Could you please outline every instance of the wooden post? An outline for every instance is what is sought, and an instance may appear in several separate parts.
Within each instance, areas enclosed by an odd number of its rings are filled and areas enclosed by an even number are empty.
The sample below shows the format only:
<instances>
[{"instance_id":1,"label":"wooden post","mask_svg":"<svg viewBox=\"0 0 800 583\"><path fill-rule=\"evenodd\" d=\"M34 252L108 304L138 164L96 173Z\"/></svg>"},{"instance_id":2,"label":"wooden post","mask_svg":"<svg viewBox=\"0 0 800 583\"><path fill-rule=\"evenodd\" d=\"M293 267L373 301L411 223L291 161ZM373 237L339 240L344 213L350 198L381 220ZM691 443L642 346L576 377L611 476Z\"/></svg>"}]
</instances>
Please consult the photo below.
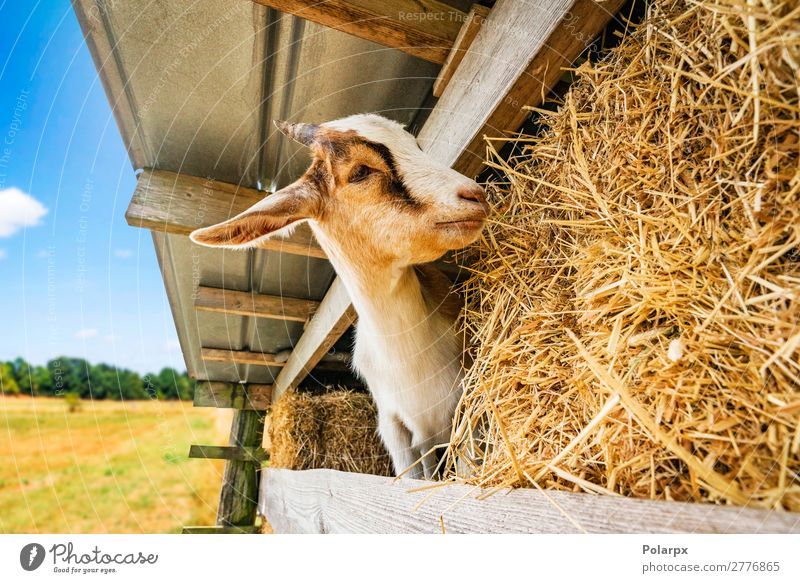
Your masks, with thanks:
<instances>
[{"instance_id":1,"label":"wooden post","mask_svg":"<svg viewBox=\"0 0 800 583\"><path fill-rule=\"evenodd\" d=\"M258 499L260 469L255 461L226 460L216 524L223 527L252 526L255 522ZM245 410L237 410L234 415L229 444L234 447L260 447L263 438L265 414L261 411Z\"/></svg>"}]
</instances>

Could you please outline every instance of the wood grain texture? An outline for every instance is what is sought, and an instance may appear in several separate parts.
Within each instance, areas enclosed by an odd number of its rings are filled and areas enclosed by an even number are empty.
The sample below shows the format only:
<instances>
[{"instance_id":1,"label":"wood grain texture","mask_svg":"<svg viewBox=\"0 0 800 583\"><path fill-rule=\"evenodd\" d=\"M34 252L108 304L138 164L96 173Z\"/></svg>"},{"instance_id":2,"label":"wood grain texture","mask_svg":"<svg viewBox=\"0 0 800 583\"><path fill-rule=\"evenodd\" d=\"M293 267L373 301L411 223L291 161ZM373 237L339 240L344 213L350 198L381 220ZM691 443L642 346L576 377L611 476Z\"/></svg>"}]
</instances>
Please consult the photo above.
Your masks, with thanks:
<instances>
[{"instance_id":1,"label":"wood grain texture","mask_svg":"<svg viewBox=\"0 0 800 583\"><path fill-rule=\"evenodd\" d=\"M255 524L259 488L260 464L252 461L227 460L225 464L216 524L224 527L239 526L251 526ZM235 411L229 442L229 446L237 448L259 447L262 443L265 417L263 412L253 411Z\"/></svg>"},{"instance_id":2,"label":"wood grain texture","mask_svg":"<svg viewBox=\"0 0 800 583\"><path fill-rule=\"evenodd\" d=\"M344 285L338 276L332 284L293 350L275 381L273 388L273 403L289 389L296 388L314 367L319 363L323 356L356 320L356 314Z\"/></svg>"},{"instance_id":3,"label":"wood grain texture","mask_svg":"<svg viewBox=\"0 0 800 583\"><path fill-rule=\"evenodd\" d=\"M227 408L265 411L271 406L272 385L264 384L243 384L224 382L205 381L197 383L194 394L194 407L206 407Z\"/></svg>"},{"instance_id":4,"label":"wood grain texture","mask_svg":"<svg viewBox=\"0 0 800 583\"><path fill-rule=\"evenodd\" d=\"M245 316L277 319L303 322L309 319L318 307L319 302L311 300L269 295L203 286L198 286L195 301L195 308L199 310Z\"/></svg>"},{"instance_id":5,"label":"wood grain texture","mask_svg":"<svg viewBox=\"0 0 800 583\"><path fill-rule=\"evenodd\" d=\"M231 446L198 445L194 444L190 446L188 457L195 459L220 459L242 461L248 461L257 463L261 463L269 457L264 450L259 446L246 447L242 446L235 447Z\"/></svg>"},{"instance_id":6,"label":"wood grain texture","mask_svg":"<svg viewBox=\"0 0 800 583\"><path fill-rule=\"evenodd\" d=\"M220 223L242 212L269 194L261 191L215 180L160 170L145 169L139 176L135 190L125 215L129 225L170 233L187 235L196 229ZM301 224L287 237L274 237L259 244L259 248L307 256L325 258L325 254L316 241L307 224Z\"/></svg>"},{"instance_id":7,"label":"wood grain texture","mask_svg":"<svg viewBox=\"0 0 800 583\"><path fill-rule=\"evenodd\" d=\"M511 0L499 0L494 6L419 135L418 140L424 150L438 160L469 176L475 176L483 166L484 155L483 136L497 137L518 130L529 113L522 107L538 105L561 76L563 67L568 65L584 50L622 4L624 0L608 0L601 3L590 0L542 0L538 2Z\"/></svg>"},{"instance_id":8,"label":"wood grain texture","mask_svg":"<svg viewBox=\"0 0 800 583\"><path fill-rule=\"evenodd\" d=\"M267 518L276 533L435 533L443 531L452 533L800 533L800 514L699 504L644 500L556 491L543 492L526 489L498 492L491 495L477 488L461 485L448 485L431 489L432 482L405 480L327 470L296 471L270 468L263 471L258 511Z\"/></svg>"},{"instance_id":9,"label":"wood grain texture","mask_svg":"<svg viewBox=\"0 0 800 583\"><path fill-rule=\"evenodd\" d=\"M281 367L286 363L276 360L274 354L245 351L246 350L234 350L210 348L205 347L201 349L201 358L206 361L229 363L246 364L258 366Z\"/></svg>"},{"instance_id":10,"label":"wood grain texture","mask_svg":"<svg viewBox=\"0 0 800 583\"><path fill-rule=\"evenodd\" d=\"M253 0L258 3L376 43L387 47L394 48L419 58L439 64L444 63L466 17L465 13L437 0L324 0Z\"/></svg>"},{"instance_id":11,"label":"wood grain texture","mask_svg":"<svg viewBox=\"0 0 800 583\"><path fill-rule=\"evenodd\" d=\"M260 534L260 528L255 526L227 527L214 526L185 526L182 530L182 534Z\"/></svg>"},{"instance_id":12,"label":"wood grain texture","mask_svg":"<svg viewBox=\"0 0 800 583\"><path fill-rule=\"evenodd\" d=\"M440 97L460 64L478 33L483 23L489 15L489 8L477 4L472 6L462 26L451 50L441 69L433 86L432 92L435 97Z\"/></svg>"}]
</instances>

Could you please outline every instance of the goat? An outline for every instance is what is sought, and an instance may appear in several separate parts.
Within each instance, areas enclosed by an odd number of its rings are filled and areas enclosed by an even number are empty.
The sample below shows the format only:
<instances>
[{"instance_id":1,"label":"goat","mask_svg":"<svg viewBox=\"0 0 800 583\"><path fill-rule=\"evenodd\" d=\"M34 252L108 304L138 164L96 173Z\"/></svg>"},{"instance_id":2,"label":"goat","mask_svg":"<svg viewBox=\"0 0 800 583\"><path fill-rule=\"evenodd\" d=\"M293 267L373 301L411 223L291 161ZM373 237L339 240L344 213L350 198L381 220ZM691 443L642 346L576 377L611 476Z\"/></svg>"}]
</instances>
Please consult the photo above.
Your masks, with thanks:
<instances>
[{"instance_id":1,"label":"goat","mask_svg":"<svg viewBox=\"0 0 800 583\"><path fill-rule=\"evenodd\" d=\"M225 222L193 231L190 239L201 245L234 248L254 247L279 230L306 219L348 291L358 317L353 364L374 397L378 412L378 431L390 455L396 473L433 478L437 466L431 449L449 439L453 417L461 393L463 345L455 326L461 303L450 291L450 282L441 272L425 264L440 258L445 252L469 245L479 237L488 213L483 190L476 182L437 162L421 151L414 137L399 124L375 114L361 114L318 125L276 122L279 131L310 148L313 157L310 167L300 179ZM422 472L416 461L422 456Z\"/></svg>"}]
</instances>

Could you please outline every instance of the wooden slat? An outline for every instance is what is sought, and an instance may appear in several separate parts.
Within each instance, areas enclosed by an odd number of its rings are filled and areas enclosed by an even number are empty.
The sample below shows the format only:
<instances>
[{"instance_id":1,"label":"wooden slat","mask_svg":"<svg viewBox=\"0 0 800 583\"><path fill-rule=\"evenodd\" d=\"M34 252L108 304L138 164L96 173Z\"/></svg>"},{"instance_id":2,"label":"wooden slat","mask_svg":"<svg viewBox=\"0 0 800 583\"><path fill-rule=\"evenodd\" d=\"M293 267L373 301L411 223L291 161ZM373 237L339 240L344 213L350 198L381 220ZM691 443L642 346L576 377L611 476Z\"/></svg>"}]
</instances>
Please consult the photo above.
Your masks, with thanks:
<instances>
[{"instance_id":1,"label":"wooden slat","mask_svg":"<svg viewBox=\"0 0 800 583\"><path fill-rule=\"evenodd\" d=\"M210 348L201 348L201 359L208 361L231 363L246 364L259 366L282 367L286 363L276 360L274 354L245 351L243 350L233 350Z\"/></svg>"},{"instance_id":2,"label":"wooden slat","mask_svg":"<svg viewBox=\"0 0 800 583\"><path fill-rule=\"evenodd\" d=\"M498 0L421 131L418 140L424 150L438 160L469 176L475 176L483 166L484 154L483 136L497 137L518 129L529 113L522 106L537 105L561 76L563 67L569 65L586 47L619 8L625 0L609 0L599 3L589 0L543 0L536 2L521 2L514 0Z\"/></svg>"},{"instance_id":3,"label":"wooden slat","mask_svg":"<svg viewBox=\"0 0 800 583\"><path fill-rule=\"evenodd\" d=\"M296 388L309 372L319 363L323 356L355 321L356 315L346 290L338 276L334 281L320 305L275 381L273 388L273 402L289 389Z\"/></svg>"},{"instance_id":4,"label":"wooden slat","mask_svg":"<svg viewBox=\"0 0 800 583\"><path fill-rule=\"evenodd\" d=\"M258 3L388 47L395 48L422 59L440 64L444 63L466 17L463 12L437 0L253 0Z\"/></svg>"},{"instance_id":5,"label":"wooden slat","mask_svg":"<svg viewBox=\"0 0 800 583\"><path fill-rule=\"evenodd\" d=\"M461 28L452 48L435 81L432 92L435 97L440 97L471 45L489 14L489 8L475 3L471 8Z\"/></svg>"},{"instance_id":6,"label":"wooden slat","mask_svg":"<svg viewBox=\"0 0 800 583\"><path fill-rule=\"evenodd\" d=\"M800 514L722 506L645 500L557 491L542 492L529 488L494 493L463 485L451 485L430 489L431 483L325 470L296 471L268 468L263 471L259 507L276 533L434 533L442 531L454 533L800 533Z\"/></svg>"},{"instance_id":7,"label":"wooden slat","mask_svg":"<svg viewBox=\"0 0 800 583\"><path fill-rule=\"evenodd\" d=\"M217 525L225 527L254 525L255 521L259 488L260 464L250 461L226 460L217 516ZM240 411L235 412L228 446L240 448L260 447L263 437L265 413L256 411Z\"/></svg>"},{"instance_id":8,"label":"wooden slat","mask_svg":"<svg viewBox=\"0 0 800 583\"><path fill-rule=\"evenodd\" d=\"M195 308L199 310L254 317L259 317L304 322L311 317L319 305L318 301L254 293L203 286L198 286L195 302Z\"/></svg>"},{"instance_id":9,"label":"wooden slat","mask_svg":"<svg viewBox=\"0 0 800 583\"><path fill-rule=\"evenodd\" d=\"M266 410L271 406L272 385L264 384L243 384L224 382L212 382L207 381L197 383L194 393L194 407L210 407L252 410Z\"/></svg>"},{"instance_id":10,"label":"wooden slat","mask_svg":"<svg viewBox=\"0 0 800 583\"><path fill-rule=\"evenodd\" d=\"M195 229L220 223L244 211L269 194L257 190L219 181L159 170L146 169L139 175L136 187L125 216L129 225L170 233L188 235ZM320 258L326 258L307 224L301 224L289 235L283 238L274 238L264 241L259 247L265 249Z\"/></svg>"},{"instance_id":11,"label":"wooden slat","mask_svg":"<svg viewBox=\"0 0 800 583\"><path fill-rule=\"evenodd\" d=\"M256 463L261 463L269 457L261 446L244 447L204 445L194 444L190 446L188 457L196 459L220 459L240 461L248 461Z\"/></svg>"},{"instance_id":12,"label":"wooden slat","mask_svg":"<svg viewBox=\"0 0 800 583\"><path fill-rule=\"evenodd\" d=\"M182 534L258 534L260 531L259 527L255 526L227 527L215 526L185 526L182 530Z\"/></svg>"}]
</instances>

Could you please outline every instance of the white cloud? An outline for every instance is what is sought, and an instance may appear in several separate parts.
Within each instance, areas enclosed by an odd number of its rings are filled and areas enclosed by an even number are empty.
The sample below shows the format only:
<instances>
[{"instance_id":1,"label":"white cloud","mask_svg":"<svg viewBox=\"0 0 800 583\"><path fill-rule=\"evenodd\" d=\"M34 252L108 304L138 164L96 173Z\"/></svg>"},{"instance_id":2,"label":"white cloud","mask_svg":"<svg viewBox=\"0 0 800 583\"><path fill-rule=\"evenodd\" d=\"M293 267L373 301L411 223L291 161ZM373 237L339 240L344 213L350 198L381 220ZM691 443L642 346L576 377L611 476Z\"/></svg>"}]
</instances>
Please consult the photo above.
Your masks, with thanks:
<instances>
[{"instance_id":1,"label":"white cloud","mask_svg":"<svg viewBox=\"0 0 800 583\"><path fill-rule=\"evenodd\" d=\"M104 340L109 343L115 343L120 340L120 336L115 334L110 334L112 335L108 335L104 336Z\"/></svg>"},{"instance_id":2,"label":"white cloud","mask_svg":"<svg viewBox=\"0 0 800 583\"><path fill-rule=\"evenodd\" d=\"M7 258L7 251L4 249L0 249L0 260Z\"/></svg>"},{"instance_id":3,"label":"white cloud","mask_svg":"<svg viewBox=\"0 0 800 583\"><path fill-rule=\"evenodd\" d=\"M88 328L86 329L82 329L75 332L74 337L77 339L88 339L96 337L99 333L97 329L93 328Z\"/></svg>"},{"instance_id":4,"label":"white cloud","mask_svg":"<svg viewBox=\"0 0 800 583\"><path fill-rule=\"evenodd\" d=\"M114 252L115 256L122 259L126 259L131 258L133 254L131 250L127 249L116 249Z\"/></svg>"},{"instance_id":5,"label":"white cloud","mask_svg":"<svg viewBox=\"0 0 800 583\"><path fill-rule=\"evenodd\" d=\"M0 190L0 237L10 237L23 228L36 226L40 224L40 219L49 212L46 207L32 196L15 187Z\"/></svg>"}]
</instances>

